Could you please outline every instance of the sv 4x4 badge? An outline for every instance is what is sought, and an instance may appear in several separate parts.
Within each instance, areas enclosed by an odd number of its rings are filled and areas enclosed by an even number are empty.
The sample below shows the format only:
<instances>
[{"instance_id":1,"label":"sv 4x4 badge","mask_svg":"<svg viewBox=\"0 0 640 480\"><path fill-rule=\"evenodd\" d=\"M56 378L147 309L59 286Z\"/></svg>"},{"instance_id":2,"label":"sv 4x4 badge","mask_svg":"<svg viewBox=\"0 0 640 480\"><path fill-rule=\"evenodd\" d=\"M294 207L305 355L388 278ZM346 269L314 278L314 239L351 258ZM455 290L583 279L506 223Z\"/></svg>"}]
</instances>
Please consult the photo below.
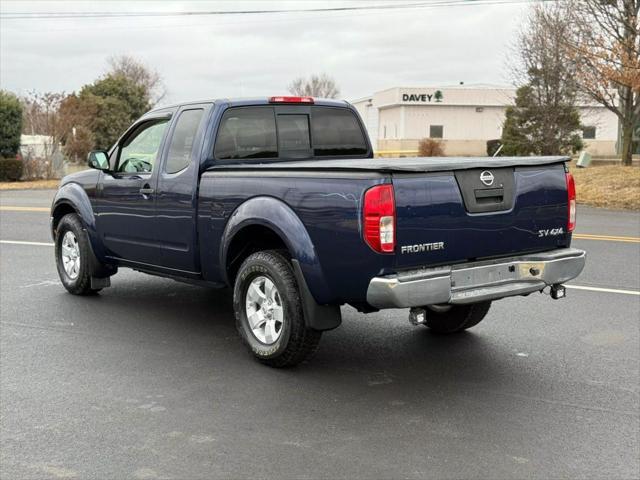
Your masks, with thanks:
<instances>
[{"instance_id":1,"label":"sv 4x4 badge","mask_svg":"<svg viewBox=\"0 0 640 480\"><path fill-rule=\"evenodd\" d=\"M542 237L555 236L561 235L565 233L563 228L561 226L560 228L546 229L542 229L538 231L538 237Z\"/></svg>"}]
</instances>

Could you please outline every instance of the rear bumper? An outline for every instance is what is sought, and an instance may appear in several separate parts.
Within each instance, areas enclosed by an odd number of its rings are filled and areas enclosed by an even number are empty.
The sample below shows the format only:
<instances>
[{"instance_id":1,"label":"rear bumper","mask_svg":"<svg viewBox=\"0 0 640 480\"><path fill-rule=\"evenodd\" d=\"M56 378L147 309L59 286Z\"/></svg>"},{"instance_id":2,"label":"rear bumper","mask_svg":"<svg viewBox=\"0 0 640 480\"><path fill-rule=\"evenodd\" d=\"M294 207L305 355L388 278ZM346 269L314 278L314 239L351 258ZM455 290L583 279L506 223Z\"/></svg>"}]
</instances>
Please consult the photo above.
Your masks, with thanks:
<instances>
[{"instance_id":1,"label":"rear bumper","mask_svg":"<svg viewBox=\"0 0 640 480\"><path fill-rule=\"evenodd\" d=\"M453 266L419 269L387 276L375 277L371 280L367 292L367 301L371 306L382 309L387 308L402 308L441 304L464 304L496 299L539 291L548 286L565 282L578 276L584 268L586 253L582 250L571 248L564 248L547 252Z\"/></svg>"}]
</instances>

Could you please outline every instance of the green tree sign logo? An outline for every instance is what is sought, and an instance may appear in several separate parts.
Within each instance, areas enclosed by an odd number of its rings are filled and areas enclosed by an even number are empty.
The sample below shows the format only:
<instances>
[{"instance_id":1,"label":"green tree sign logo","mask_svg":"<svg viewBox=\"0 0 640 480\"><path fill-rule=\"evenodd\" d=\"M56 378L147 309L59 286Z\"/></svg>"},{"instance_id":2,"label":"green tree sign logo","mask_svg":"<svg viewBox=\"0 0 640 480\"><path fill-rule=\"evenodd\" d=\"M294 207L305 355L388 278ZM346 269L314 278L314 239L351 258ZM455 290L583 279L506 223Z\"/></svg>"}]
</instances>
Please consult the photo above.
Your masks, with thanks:
<instances>
[{"instance_id":1,"label":"green tree sign logo","mask_svg":"<svg viewBox=\"0 0 640 480\"><path fill-rule=\"evenodd\" d=\"M443 95L442 91L438 90L434 92L434 96L435 102L440 103L443 101Z\"/></svg>"}]
</instances>

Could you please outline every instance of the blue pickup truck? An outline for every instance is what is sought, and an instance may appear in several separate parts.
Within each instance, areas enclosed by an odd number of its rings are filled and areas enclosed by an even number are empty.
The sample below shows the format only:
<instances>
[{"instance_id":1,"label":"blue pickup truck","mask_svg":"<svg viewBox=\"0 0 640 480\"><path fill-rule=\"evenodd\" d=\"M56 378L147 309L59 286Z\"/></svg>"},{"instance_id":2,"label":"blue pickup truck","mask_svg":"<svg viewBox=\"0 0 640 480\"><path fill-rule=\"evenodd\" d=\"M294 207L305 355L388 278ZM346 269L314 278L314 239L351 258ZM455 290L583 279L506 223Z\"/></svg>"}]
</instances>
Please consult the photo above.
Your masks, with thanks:
<instances>
[{"instance_id":1,"label":"blue pickup truck","mask_svg":"<svg viewBox=\"0 0 640 480\"><path fill-rule=\"evenodd\" d=\"M87 162L91 169L64 177L51 209L51 224L58 273L65 288L74 295L88 295L110 286L110 277L123 267L199 285L233 289L233 302L238 332L255 357L269 366L282 367L298 364L316 351L322 332L340 326L342 305L349 304L364 313L391 308L409 308L409 320L443 334L461 332L484 319L493 300L547 290L554 299L565 295L563 283L579 275L585 264L585 252L570 247L575 221L575 185L562 157L438 158L375 158L360 117L348 102L298 97L274 97L265 99L194 102L152 110L133 124L109 151L92 151Z\"/></svg>"}]
</instances>

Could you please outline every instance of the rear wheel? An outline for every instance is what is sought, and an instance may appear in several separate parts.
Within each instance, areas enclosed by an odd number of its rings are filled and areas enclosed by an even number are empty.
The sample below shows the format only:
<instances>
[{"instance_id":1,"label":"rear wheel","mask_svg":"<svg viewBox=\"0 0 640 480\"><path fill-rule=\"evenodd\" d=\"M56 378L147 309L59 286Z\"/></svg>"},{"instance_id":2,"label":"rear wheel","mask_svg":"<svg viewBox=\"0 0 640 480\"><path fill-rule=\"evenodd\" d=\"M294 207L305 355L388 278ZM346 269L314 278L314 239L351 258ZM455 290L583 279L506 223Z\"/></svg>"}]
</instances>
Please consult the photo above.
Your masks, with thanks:
<instances>
[{"instance_id":1,"label":"rear wheel","mask_svg":"<svg viewBox=\"0 0 640 480\"><path fill-rule=\"evenodd\" d=\"M464 305L452 305L449 307L437 307L429 308L427 313L426 326L437 333L444 334L449 334L462 331L477 325L487 314L491 305L491 301L482 302Z\"/></svg>"},{"instance_id":2,"label":"rear wheel","mask_svg":"<svg viewBox=\"0 0 640 480\"><path fill-rule=\"evenodd\" d=\"M271 250L253 253L242 264L236 277L234 291L234 307L238 331L254 356L262 363L275 367L289 367L307 360L317 349L321 336L321 332L306 327L299 290L290 261L278 251Z\"/></svg>"}]
</instances>

